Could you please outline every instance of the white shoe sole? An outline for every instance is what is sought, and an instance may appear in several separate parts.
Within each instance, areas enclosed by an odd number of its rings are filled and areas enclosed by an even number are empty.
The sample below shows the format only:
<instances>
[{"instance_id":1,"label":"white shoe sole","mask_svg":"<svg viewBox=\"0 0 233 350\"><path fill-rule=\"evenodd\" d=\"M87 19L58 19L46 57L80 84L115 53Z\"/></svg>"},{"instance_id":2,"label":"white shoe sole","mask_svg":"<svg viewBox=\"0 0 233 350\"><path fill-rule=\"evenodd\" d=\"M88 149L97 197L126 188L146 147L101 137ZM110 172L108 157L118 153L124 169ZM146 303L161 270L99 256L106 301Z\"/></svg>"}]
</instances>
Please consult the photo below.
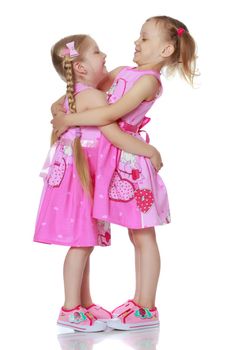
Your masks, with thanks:
<instances>
[{"instance_id":1,"label":"white shoe sole","mask_svg":"<svg viewBox=\"0 0 233 350\"><path fill-rule=\"evenodd\" d=\"M83 325L67 322L57 322L57 326L58 325L70 328L76 331L85 332L100 332L105 330L107 326L107 324L103 322L99 321L95 321L93 325L91 326L81 326Z\"/></svg>"},{"instance_id":2,"label":"white shoe sole","mask_svg":"<svg viewBox=\"0 0 233 350\"><path fill-rule=\"evenodd\" d=\"M159 321L154 321L146 322L138 324L132 323L125 323L127 324L122 323L120 319L112 319L107 322L108 327L119 330L130 330L143 329L147 329L157 327L159 326Z\"/></svg>"}]
</instances>

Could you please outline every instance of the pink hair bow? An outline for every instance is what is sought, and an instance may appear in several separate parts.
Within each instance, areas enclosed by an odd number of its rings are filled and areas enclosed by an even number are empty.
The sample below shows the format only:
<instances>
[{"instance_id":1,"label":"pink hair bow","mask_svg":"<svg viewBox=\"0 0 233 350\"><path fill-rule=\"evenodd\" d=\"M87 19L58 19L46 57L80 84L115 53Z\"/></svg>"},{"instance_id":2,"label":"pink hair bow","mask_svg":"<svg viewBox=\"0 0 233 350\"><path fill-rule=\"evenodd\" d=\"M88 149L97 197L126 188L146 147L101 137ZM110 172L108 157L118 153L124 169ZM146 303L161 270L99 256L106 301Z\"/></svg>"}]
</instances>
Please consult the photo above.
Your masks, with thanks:
<instances>
[{"instance_id":1,"label":"pink hair bow","mask_svg":"<svg viewBox=\"0 0 233 350\"><path fill-rule=\"evenodd\" d=\"M68 55L71 57L75 57L80 55L79 54L77 50L75 49L74 45L74 41L68 43L67 42L66 47L68 47L62 50L62 54L63 56Z\"/></svg>"},{"instance_id":2,"label":"pink hair bow","mask_svg":"<svg viewBox=\"0 0 233 350\"><path fill-rule=\"evenodd\" d=\"M177 33L180 38L185 31L185 29L181 27L180 26L177 30Z\"/></svg>"}]
</instances>

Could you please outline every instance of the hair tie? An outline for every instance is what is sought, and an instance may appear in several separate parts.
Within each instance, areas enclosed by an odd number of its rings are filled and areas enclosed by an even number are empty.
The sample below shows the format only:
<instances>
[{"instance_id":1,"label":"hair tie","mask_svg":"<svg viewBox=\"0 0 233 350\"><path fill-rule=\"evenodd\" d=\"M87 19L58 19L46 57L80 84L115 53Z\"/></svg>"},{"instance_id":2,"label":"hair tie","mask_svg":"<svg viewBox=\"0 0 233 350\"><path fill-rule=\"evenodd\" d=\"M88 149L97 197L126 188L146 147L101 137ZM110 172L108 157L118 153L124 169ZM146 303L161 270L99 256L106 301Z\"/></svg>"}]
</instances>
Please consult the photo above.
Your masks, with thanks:
<instances>
[{"instance_id":1,"label":"hair tie","mask_svg":"<svg viewBox=\"0 0 233 350\"><path fill-rule=\"evenodd\" d=\"M177 34L180 38L182 36L185 31L185 29L181 27L180 26L177 30Z\"/></svg>"},{"instance_id":2,"label":"hair tie","mask_svg":"<svg viewBox=\"0 0 233 350\"><path fill-rule=\"evenodd\" d=\"M75 57L79 56L79 54L77 50L75 49L74 45L74 41L67 43L66 46L68 48L64 48L61 53L63 57L67 55L69 55L71 57Z\"/></svg>"}]
</instances>

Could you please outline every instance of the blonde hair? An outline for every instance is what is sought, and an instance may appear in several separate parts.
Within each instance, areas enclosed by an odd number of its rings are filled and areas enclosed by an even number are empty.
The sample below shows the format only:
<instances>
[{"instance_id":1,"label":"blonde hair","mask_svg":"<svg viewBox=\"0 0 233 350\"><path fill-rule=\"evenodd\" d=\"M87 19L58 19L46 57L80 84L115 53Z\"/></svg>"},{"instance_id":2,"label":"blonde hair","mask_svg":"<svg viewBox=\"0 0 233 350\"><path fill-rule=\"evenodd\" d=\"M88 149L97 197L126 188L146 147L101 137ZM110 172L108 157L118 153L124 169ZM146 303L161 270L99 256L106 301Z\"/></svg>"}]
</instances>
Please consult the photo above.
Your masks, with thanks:
<instances>
[{"instance_id":1,"label":"blonde hair","mask_svg":"<svg viewBox=\"0 0 233 350\"><path fill-rule=\"evenodd\" d=\"M75 80L73 68L73 63L78 61L82 61L84 53L89 44L88 39L91 38L87 35L74 35L63 38L59 41L52 47L51 51L52 61L55 68L57 72L60 76L67 84L66 94L68 101L70 113L76 113L76 107L74 95L75 89ZM88 163L81 145L80 139L78 136L73 142L73 150L74 158L76 169L80 179L83 188L88 194L92 196L93 188ZM74 57L70 57L70 55L65 55L62 53L66 48L66 44L74 41L74 48L78 51L79 55ZM57 141L58 138L54 132L52 132L51 141L52 144Z\"/></svg>"},{"instance_id":2,"label":"blonde hair","mask_svg":"<svg viewBox=\"0 0 233 350\"><path fill-rule=\"evenodd\" d=\"M156 16L150 18L145 21L147 22L153 20L157 24L163 26L164 31L165 39L171 42L174 46L174 51L173 53L164 64L167 68L168 75L172 74L177 70L185 79L188 82L193 86L194 77L198 75L196 72L196 61L197 57L196 54L196 46L195 42L193 38L190 34L185 24L173 18L166 16ZM182 34L178 36L178 29L181 28L184 30Z\"/></svg>"}]
</instances>

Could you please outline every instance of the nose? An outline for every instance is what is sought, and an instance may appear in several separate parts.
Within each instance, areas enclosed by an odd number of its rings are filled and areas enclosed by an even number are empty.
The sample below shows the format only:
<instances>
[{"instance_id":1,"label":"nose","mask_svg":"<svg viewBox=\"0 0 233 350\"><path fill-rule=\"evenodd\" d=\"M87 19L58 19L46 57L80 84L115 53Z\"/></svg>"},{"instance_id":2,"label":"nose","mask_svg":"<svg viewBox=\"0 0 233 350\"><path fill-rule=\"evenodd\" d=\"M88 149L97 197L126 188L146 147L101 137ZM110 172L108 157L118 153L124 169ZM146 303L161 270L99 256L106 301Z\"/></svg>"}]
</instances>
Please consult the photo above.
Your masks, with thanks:
<instances>
[{"instance_id":1,"label":"nose","mask_svg":"<svg viewBox=\"0 0 233 350\"><path fill-rule=\"evenodd\" d=\"M102 54L104 58L104 59L108 56L106 54L102 52Z\"/></svg>"},{"instance_id":2,"label":"nose","mask_svg":"<svg viewBox=\"0 0 233 350\"><path fill-rule=\"evenodd\" d=\"M138 44L139 40L139 38L135 40L134 43L136 46Z\"/></svg>"}]
</instances>

